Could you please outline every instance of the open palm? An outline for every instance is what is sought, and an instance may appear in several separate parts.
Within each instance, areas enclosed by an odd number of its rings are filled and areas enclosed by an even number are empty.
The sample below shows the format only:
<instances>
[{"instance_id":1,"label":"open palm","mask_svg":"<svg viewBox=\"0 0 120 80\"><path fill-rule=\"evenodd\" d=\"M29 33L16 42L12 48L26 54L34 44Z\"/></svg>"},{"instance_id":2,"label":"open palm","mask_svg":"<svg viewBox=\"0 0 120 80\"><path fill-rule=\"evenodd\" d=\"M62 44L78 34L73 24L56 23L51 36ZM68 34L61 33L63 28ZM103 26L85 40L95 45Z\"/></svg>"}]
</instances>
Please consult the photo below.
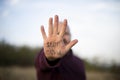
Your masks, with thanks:
<instances>
[{"instance_id":1,"label":"open palm","mask_svg":"<svg viewBox=\"0 0 120 80\"><path fill-rule=\"evenodd\" d=\"M66 18L62 24L61 29L58 35L58 28L59 20L57 15L56 14L54 18L54 22L53 24L53 19L51 18L49 18L49 24L48 33L48 37L47 37L43 26L41 26L41 31L44 41L44 52L47 59L51 61L54 60L59 59L57 58L62 58L70 49L71 47L75 45L78 41L76 39L70 42L69 44L65 45L64 40L63 42L63 37L67 26L67 22Z\"/></svg>"}]
</instances>

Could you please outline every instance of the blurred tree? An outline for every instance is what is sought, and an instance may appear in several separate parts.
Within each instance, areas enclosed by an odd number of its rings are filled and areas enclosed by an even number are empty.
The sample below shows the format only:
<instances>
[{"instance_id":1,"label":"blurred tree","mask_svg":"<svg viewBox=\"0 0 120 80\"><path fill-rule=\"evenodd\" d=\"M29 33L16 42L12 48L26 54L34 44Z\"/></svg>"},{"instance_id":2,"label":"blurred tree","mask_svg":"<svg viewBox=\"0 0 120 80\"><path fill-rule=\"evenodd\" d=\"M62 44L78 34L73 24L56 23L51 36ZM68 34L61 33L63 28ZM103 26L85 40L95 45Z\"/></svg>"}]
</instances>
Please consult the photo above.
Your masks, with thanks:
<instances>
[{"instance_id":1,"label":"blurred tree","mask_svg":"<svg viewBox=\"0 0 120 80\"><path fill-rule=\"evenodd\" d=\"M0 41L0 66L10 66L14 65L25 66L29 66L34 65L34 59L37 52L38 54L38 50L39 52L41 48L37 47L39 48L31 48L27 46L24 46L20 47L11 45L7 43L3 40L4 41Z\"/></svg>"}]
</instances>

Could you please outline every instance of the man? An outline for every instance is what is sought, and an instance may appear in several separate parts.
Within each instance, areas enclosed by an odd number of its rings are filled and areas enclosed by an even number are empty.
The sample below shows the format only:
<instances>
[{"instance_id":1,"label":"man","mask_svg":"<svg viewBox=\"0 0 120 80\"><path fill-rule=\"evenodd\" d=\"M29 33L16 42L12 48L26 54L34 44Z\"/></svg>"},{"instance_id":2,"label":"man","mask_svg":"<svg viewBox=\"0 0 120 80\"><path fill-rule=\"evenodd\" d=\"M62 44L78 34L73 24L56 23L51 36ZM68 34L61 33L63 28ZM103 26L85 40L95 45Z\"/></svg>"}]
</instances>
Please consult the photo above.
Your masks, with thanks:
<instances>
[{"instance_id":1,"label":"man","mask_svg":"<svg viewBox=\"0 0 120 80\"><path fill-rule=\"evenodd\" d=\"M37 79L40 80L86 80L86 78L84 66L83 61L78 58L74 56L72 51L71 48L79 41L76 39L71 41L71 36L69 28L67 25L67 21L65 18L63 22L59 22L59 19L57 15L55 15L54 20L54 24L52 18L49 18L49 24L48 33L48 37L46 34L43 26L41 26L41 31L43 38L44 42L44 46L42 50L40 52L36 57L35 63L37 75Z\"/></svg>"}]
</instances>

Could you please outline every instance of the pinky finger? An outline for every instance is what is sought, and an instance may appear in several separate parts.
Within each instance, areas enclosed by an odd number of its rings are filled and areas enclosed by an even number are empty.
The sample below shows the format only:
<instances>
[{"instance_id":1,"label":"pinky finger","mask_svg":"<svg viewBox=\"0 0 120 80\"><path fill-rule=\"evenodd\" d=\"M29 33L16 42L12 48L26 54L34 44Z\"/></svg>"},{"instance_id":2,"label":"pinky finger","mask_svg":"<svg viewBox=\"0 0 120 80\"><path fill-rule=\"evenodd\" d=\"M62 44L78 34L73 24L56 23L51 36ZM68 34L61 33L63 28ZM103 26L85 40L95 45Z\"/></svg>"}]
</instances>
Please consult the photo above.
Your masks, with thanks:
<instances>
[{"instance_id":1,"label":"pinky finger","mask_svg":"<svg viewBox=\"0 0 120 80\"><path fill-rule=\"evenodd\" d=\"M41 27L41 31L43 39L45 40L47 38L44 28L43 24Z\"/></svg>"}]
</instances>

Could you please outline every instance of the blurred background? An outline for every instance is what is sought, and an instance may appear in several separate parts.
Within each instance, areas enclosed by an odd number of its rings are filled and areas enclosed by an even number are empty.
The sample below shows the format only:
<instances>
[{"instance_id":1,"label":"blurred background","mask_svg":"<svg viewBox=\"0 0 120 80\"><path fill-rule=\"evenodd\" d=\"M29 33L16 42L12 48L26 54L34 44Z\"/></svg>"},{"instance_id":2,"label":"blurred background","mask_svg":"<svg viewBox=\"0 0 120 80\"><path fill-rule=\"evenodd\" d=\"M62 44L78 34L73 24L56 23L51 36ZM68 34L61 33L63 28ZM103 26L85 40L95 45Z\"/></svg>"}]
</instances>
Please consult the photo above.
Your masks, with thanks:
<instances>
[{"instance_id":1,"label":"blurred background","mask_svg":"<svg viewBox=\"0 0 120 80\"><path fill-rule=\"evenodd\" d=\"M40 30L40 25L44 25L47 33L48 27L48 21L49 17L53 17L57 14L59 17L60 21L63 21L64 19L68 19L68 23L70 27L72 36L72 39L78 39L79 42L72 48L76 56L83 59L85 63L86 70L87 80L120 80L120 76L119 78L120 72L120 0L55 0L4 0L0 0L0 80L36 80L36 74L34 66L34 59L36 55L41 49L43 45L43 41L42 36Z\"/></svg>"}]
</instances>

